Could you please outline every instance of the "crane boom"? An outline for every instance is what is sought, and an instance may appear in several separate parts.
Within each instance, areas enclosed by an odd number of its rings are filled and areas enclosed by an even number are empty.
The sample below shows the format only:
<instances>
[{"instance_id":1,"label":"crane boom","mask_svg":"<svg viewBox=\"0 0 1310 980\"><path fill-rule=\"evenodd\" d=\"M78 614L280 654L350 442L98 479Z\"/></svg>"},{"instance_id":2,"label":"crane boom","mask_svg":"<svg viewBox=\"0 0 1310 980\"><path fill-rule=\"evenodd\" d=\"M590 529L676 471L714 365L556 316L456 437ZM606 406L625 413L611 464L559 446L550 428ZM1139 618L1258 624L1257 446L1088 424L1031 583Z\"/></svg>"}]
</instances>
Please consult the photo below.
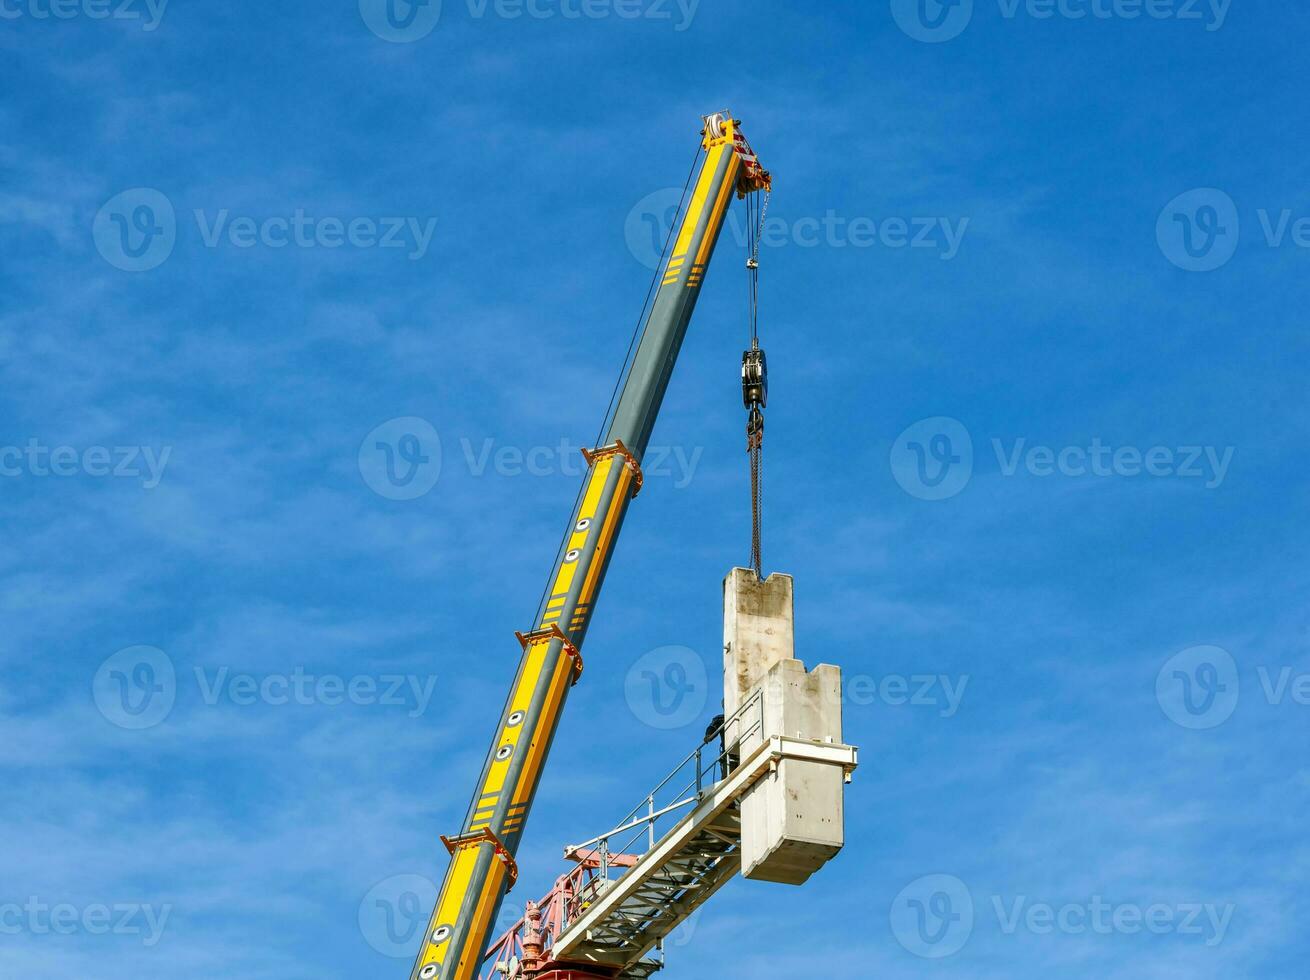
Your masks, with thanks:
<instances>
[{"instance_id":1,"label":"crane boom","mask_svg":"<svg viewBox=\"0 0 1310 980\"><path fill-rule=\"evenodd\" d=\"M489 943L501 902L517 877L515 856L568 691L581 675L583 642L628 504L642 486L641 462L734 191L740 196L770 187L770 174L762 169L730 113L718 113L705 118L702 163L647 318L604 444L585 453L589 469L550 577L540 617L530 632L517 634L524 653L460 834L442 838L452 858L410 980L469 980L474 977Z\"/></svg>"}]
</instances>

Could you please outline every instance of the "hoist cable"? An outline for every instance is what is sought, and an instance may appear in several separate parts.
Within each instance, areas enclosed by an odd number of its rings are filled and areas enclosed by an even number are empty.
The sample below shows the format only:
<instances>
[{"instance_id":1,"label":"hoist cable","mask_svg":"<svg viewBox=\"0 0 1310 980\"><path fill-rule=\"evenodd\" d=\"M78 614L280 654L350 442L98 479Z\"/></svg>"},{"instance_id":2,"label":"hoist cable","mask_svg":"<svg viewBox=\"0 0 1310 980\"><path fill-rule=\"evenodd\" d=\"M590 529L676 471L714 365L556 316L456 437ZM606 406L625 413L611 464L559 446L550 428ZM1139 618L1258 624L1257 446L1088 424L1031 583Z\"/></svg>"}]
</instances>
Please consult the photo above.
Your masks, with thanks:
<instances>
[{"instance_id":1,"label":"hoist cable","mask_svg":"<svg viewBox=\"0 0 1310 980\"><path fill-rule=\"evenodd\" d=\"M750 339L755 342L758 334L756 313L758 300L758 251L759 247L758 206L758 192L754 192L748 198L748 225L749 229L748 242L749 255L747 260L748 280L748 314Z\"/></svg>"},{"instance_id":2,"label":"hoist cable","mask_svg":"<svg viewBox=\"0 0 1310 980\"><path fill-rule=\"evenodd\" d=\"M748 246L750 253L747 263L748 273L750 337L753 343L758 342L758 316L759 294L758 282L759 268L759 256L770 197L770 192L765 191L762 204L759 200L759 191L752 193L748 199Z\"/></svg>"},{"instance_id":3,"label":"hoist cable","mask_svg":"<svg viewBox=\"0 0 1310 980\"><path fill-rule=\"evenodd\" d=\"M610 422L621 388L625 387L635 349L643 332L643 325L675 232L678 227L677 218L681 217L691 183L703 148L698 145L694 154L692 164L682 190L675 219L671 224L632 334L622 365L593 446L599 448L607 426ZM548 580L541 595L533 622L540 623L552 583ZM573 527L566 527L557 550L557 563L568 539L573 532ZM580 484L573 508L575 514L584 495L587 483L584 479Z\"/></svg>"},{"instance_id":4,"label":"hoist cable","mask_svg":"<svg viewBox=\"0 0 1310 980\"><path fill-rule=\"evenodd\" d=\"M633 354L644 331L647 310L650 305L661 277L673 238L679 226L678 218L682 216L688 193L703 147L698 145L681 194L675 219L670 225L644 301L636 322L617 380L594 444L599 447L606 427L609 423L621 390L625 389L629 377Z\"/></svg>"}]
</instances>

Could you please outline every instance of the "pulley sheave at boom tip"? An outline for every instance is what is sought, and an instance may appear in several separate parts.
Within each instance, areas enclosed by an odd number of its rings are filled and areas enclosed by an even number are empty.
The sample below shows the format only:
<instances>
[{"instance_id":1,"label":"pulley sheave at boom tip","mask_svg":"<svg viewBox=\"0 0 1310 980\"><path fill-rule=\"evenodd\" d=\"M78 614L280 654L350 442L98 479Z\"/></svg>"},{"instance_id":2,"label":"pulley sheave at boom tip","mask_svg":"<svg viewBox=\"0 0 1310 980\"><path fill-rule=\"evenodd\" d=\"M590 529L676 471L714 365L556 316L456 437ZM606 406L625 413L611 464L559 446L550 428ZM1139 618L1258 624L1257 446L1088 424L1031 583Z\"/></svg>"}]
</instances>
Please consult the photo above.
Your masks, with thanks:
<instances>
[{"instance_id":1,"label":"pulley sheave at boom tip","mask_svg":"<svg viewBox=\"0 0 1310 980\"><path fill-rule=\"evenodd\" d=\"M583 643L629 503L642 483L641 462L732 198L771 188L771 175L764 169L729 111L703 117L701 164L666 257L657 272L657 290L638 332L639 339L603 443L585 454L588 469L548 580L543 600L531 630L519 634L522 656L462 827L456 835L441 838L451 854L450 864L410 980L469 980L474 977L490 942L500 905L517 877L516 855L568 691L581 677Z\"/></svg>"},{"instance_id":2,"label":"pulley sheave at boom tip","mask_svg":"<svg viewBox=\"0 0 1310 980\"><path fill-rule=\"evenodd\" d=\"M733 140L735 151L742 160L742 168L737 181L736 191L739 199L744 198L750 193L761 190L770 191L772 187L771 173L762 167L746 139L740 130L740 121L733 119L732 114L726 110L703 117L705 125L702 134L707 149L711 141L721 136L728 136Z\"/></svg>"}]
</instances>

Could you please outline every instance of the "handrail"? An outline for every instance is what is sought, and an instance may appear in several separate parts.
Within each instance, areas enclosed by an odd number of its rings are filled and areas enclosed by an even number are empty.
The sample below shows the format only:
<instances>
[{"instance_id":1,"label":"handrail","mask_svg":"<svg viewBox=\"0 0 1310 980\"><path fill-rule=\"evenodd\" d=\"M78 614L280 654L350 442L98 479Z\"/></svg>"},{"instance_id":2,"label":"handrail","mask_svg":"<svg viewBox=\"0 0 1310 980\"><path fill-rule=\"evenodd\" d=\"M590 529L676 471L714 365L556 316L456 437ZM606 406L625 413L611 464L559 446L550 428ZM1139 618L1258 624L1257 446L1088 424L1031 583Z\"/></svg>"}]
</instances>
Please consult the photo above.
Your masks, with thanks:
<instances>
[{"instance_id":1,"label":"handrail","mask_svg":"<svg viewBox=\"0 0 1310 980\"><path fill-rule=\"evenodd\" d=\"M657 843L656 824L662 817L696 804L708 790L726 778L734 766L734 756L747 738L763 729L764 691L758 689L730 716L725 718L715 734L719 738L721 750L710 759L708 770L705 764L705 750L711 743L705 740L655 786L614 828L583 843L566 848L566 856L580 850L597 847L600 852L600 880L609 881L610 854L630 854L643 834L647 838L645 850L653 848ZM694 761L696 773L674 794L675 802L656 805L657 797ZM622 846L614 847L611 840L630 830L638 831L623 841ZM727 741L730 732L733 740ZM749 725L743 724L749 718Z\"/></svg>"},{"instance_id":2,"label":"handrail","mask_svg":"<svg viewBox=\"0 0 1310 980\"><path fill-rule=\"evenodd\" d=\"M698 804L706 794L734 771L742 744L764 727L764 691L756 691L711 735L669 772L612 830L565 849L565 856L580 862L574 869L557 880L554 888L538 903L542 913L545 950L551 949L556 939L612 884L658 843L657 825L664 818ZM523 954L522 940L526 918L508 929L486 953L481 977L497 976L496 965ZM672 796L672 802L656 802L693 762L696 769ZM706 751L716 738L720 749L707 760ZM613 845L614 839L631 832L619 847ZM609 878L612 867L622 870L614 879ZM634 851L643 836L646 846Z\"/></svg>"}]
</instances>

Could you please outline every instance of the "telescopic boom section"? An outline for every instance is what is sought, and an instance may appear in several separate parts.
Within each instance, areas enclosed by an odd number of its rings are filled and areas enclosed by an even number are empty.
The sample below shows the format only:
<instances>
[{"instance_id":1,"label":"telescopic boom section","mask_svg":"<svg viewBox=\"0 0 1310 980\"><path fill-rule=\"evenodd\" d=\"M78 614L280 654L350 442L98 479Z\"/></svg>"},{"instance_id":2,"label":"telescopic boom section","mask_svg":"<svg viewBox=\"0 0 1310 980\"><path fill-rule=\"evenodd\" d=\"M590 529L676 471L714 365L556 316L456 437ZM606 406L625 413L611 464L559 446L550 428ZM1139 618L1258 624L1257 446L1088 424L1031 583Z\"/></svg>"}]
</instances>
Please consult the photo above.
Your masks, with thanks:
<instances>
[{"instance_id":1,"label":"telescopic boom section","mask_svg":"<svg viewBox=\"0 0 1310 980\"><path fill-rule=\"evenodd\" d=\"M501 902L518 877L515 856L567 694L582 672L582 644L628 504L642 486L641 462L734 191L739 197L770 186L770 176L760 166L730 113L707 116L702 134L705 156L647 319L605 443L585 454L590 470L553 569L542 616L530 632L517 634L524 654L460 834L442 838L452 859L410 980L469 980L475 976L489 942Z\"/></svg>"}]
</instances>

